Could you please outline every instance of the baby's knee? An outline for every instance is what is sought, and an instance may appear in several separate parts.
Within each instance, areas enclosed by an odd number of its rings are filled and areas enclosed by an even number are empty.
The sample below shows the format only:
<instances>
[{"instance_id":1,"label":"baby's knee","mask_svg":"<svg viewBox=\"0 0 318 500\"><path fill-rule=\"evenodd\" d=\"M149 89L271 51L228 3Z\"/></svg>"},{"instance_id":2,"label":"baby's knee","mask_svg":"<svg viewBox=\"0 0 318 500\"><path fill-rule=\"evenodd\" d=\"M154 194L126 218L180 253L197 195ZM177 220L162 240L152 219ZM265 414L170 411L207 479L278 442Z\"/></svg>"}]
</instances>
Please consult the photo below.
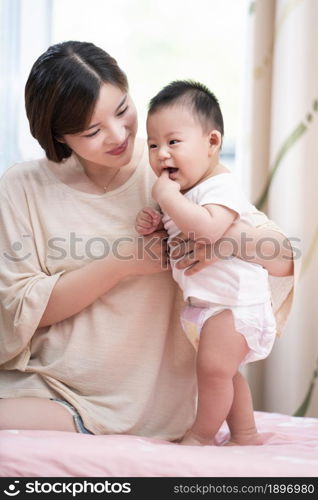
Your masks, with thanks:
<instances>
[{"instance_id":1,"label":"baby's knee","mask_svg":"<svg viewBox=\"0 0 318 500\"><path fill-rule=\"evenodd\" d=\"M226 379L234 377L235 373L226 363L219 359L212 359L209 357L202 357L198 362L197 368L198 372L198 376L214 379Z\"/></svg>"}]
</instances>

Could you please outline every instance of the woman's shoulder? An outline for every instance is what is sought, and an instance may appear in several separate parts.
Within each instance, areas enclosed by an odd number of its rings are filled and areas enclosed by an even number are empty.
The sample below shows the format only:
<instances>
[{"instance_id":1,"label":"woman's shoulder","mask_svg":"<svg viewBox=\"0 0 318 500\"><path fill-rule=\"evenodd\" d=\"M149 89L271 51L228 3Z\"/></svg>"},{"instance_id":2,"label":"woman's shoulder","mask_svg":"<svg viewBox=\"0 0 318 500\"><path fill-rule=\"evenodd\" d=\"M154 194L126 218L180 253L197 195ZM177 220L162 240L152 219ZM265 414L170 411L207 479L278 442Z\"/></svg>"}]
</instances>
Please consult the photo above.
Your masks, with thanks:
<instances>
[{"instance_id":1,"label":"woman's shoulder","mask_svg":"<svg viewBox=\"0 0 318 500\"><path fill-rule=\"evenodd\" d=\"M17 162L8 168L2 173L1 177L1 181L13 181L18 179L22 179L24 177L28 177L34 175L38 175L39 171L49 161L45 158L41 158L37 159L33 159L33 160Z\"/></svg>"},{"instance_id":2,"label":"woman's shoulder","mask_svg":"<svg viewBox=\"0 0 318 500\"><path fill-rule=\"evenodd\" d=\"M45 157L31 160L18 162L9 167L0 177L0 193L6 197L9 198L18 200L20 196L29 191L35 192L37 189L41 189L43 185L48 182L47 175L47 166L49 161Z\"/></svg>"},{"instance_id":3,"label":"woman's shoulder","mask_svg":"<svg viewBox=\"0 0 318 500\"><path fill-rule=\"evenodd\" d=\"M27 187L33 184L37 184L42 185L47 183L50 176L50 169L59 164L53 162L44 157L40 158L25 161L17 162L4 171L0 178L0 185L1 187L5 186L14 188L18 185L23 185ZM64 163L72 163L72 157L64 160Z\"/></svg>"}]
</instances>

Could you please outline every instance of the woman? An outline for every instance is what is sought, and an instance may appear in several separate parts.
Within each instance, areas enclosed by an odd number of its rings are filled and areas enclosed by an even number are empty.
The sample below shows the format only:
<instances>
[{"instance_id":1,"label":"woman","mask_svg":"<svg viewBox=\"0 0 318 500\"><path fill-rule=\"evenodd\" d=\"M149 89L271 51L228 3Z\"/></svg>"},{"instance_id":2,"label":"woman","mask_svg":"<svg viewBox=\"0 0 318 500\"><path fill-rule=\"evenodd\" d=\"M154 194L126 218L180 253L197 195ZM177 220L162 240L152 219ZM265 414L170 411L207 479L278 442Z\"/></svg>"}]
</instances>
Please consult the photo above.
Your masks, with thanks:
<instances>
[{"instance_id":1,"label":"woman","mask_svg":"<svg viewBox=\"0 0 318 500\"><path fill-rule=\"evenodd\" d=\"M60 430L99 434L124 433L174 440L180 439L194 420L196 395L194 350L183 334L178 320L181 298L167 268L165 253L165 232L139 240L134 229L135 216L144 205L152 204L151 188L155 178L149 166L144 142L136 138L137 122L136 110L129 94L126 77L113 58L93 44L81 42L66 42L51 47L34 63L26 85L26 109L31 131L46 153L46 158L19 164L7 170L1 179L1 240L3 261L0 289L1 309L0 330L2 338L0 384L0 428ZM270 273L284 275L293 273L291 251L283 236L269 224L260 230L236 224L225 235L238 244L243 230L250 239L247 257L265 266ZM262 237L274 237L280 248L279 254L273 261L256 257L257 243ZM195 264L189 272L195 272L207 264L206 247L197 248ZM187 267L194 262L186 255L181 266ZM267 221L260 213L257 225ZM192 251L194 243L188 242L186 252ZM234 253L243 258L239 250Z\"/></svg>"}]
</instances>

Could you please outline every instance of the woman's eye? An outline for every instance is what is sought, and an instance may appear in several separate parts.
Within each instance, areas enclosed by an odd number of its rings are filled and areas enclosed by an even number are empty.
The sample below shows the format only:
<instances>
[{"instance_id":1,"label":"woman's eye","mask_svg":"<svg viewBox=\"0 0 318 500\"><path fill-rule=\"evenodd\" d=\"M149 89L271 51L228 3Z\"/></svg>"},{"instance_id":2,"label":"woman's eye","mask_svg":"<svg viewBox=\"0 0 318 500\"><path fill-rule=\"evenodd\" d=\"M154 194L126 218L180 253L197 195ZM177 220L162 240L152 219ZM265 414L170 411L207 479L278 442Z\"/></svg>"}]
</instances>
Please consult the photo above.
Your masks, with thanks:
<instances>
[{"instance_id":1,"label":"woman's eye","mask_svg":"<svg viewBox=\"0 0 318 500\"><path fill-rule=\"evenodd\" d=\"M128 107L127 105L126 107L117 114L117 116L121 116L122 115L127 111Z\"/></svg>"},{"instance_id":2,"label":"woman's eye","mask_svg":"<svg viewBox=\"0 0 318 500\"><path fill-rule=\"evenodd\" d=\"M91 137L94 137L99 131L101 129L99 129L94 132L90 134L83 136L89 138Z\"/></svg>"}]
</instances>

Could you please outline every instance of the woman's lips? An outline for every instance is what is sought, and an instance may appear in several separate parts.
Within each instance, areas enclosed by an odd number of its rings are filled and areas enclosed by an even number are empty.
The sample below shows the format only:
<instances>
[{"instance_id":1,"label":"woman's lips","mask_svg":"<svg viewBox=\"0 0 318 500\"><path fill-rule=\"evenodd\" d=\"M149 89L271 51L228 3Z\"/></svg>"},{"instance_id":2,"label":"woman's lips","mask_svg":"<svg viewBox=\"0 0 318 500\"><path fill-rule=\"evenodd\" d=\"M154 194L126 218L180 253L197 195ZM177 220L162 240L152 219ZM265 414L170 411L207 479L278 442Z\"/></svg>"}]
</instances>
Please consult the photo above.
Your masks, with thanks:
<instances>
[{"instance_id":1,"label":"woman's lips","mask_svg":"<svg viewBox=\"0 0 318 500\"><path fill-rule=\"evenodd\" d=\"M121 155L126 149L128 145L128 136L125 141L119 146L109 151L107 151L107 155L108 154L116 156Z\"/></svg>"}]
</instances>

